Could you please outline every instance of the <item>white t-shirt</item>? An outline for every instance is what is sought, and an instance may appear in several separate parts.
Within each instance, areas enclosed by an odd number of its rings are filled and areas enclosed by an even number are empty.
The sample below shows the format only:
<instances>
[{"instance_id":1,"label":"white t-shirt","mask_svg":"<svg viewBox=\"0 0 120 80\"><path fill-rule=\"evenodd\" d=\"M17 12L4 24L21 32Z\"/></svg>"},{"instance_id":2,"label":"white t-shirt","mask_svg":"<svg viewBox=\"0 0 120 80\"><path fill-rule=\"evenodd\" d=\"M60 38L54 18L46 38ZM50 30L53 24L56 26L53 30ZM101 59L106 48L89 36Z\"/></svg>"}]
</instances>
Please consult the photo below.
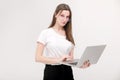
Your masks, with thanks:
<instances>
[{"instance_id":1,"label":"white t-shirt","mask_svg":"<svg viewBox=\"0 0 120 80\"><path fill-rule=\"evenodd\" d=\"M45 56L53 58L58 58L62 56L63 55L69 54L71 50L74 46L71 42L67 40L65 36L59 34L52 28L48 28L44 30L40 33L40 34L37 40L37 42L43 43L44 44L46 49L45 48L46 52L45 50Z\"/></svg>"}]
</instances>

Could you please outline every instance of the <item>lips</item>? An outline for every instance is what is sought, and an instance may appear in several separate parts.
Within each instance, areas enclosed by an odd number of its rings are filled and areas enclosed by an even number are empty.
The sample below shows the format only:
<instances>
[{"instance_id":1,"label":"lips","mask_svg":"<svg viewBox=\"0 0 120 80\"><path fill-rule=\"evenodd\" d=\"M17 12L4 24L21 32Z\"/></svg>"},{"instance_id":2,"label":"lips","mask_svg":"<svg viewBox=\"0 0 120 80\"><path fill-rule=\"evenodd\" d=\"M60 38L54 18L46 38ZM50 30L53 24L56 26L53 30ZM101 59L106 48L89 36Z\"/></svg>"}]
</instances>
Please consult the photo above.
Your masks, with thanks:
<instances>
[{"instance_id":1,"label":"lips","mask_svg":"<svg viewBox=\"0 0 120 80\"><path fill-rule=\"evenodd\" d=\"M66 24L66 22L62 22L62 24Z\"/></svg>"}]
</instances>

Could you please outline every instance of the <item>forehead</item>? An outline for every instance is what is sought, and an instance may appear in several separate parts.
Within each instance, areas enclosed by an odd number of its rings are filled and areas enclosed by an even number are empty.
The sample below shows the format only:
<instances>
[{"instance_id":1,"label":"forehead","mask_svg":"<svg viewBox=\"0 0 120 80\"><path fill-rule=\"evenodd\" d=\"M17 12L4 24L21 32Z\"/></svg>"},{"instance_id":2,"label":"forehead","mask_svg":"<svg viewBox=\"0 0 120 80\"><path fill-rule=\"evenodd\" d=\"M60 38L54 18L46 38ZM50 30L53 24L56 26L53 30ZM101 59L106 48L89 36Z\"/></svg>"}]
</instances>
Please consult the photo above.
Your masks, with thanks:
<instances>
[{"instance_id":1,"label":"forehead","mask_svg":"<svg viewBox=\"0 0 120 80\"><path fill-rule=\"evenodd\" d=\"M62 10L61 12L60 10L58 14L62 14L68 16L70 15L70 12L67 10Z\"/></svg>"}]
</instances>

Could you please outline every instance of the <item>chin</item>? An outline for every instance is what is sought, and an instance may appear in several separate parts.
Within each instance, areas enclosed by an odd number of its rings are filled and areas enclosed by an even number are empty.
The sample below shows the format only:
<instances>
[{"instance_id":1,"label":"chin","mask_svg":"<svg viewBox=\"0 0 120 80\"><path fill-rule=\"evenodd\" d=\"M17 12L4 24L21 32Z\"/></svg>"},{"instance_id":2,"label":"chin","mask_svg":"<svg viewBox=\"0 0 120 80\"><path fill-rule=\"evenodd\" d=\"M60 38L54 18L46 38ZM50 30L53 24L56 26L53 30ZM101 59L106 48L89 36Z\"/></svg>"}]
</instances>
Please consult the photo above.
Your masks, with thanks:
<instances>
[{"instance_id":1,"label":"chin","mask_svg":"<svg viewBox=\"0 0 120 80\"><path fill-rule=\"evenodd\" d=\"M61 24L60 26L64 27L66 24Z\"/></svg>"}]
</instances>

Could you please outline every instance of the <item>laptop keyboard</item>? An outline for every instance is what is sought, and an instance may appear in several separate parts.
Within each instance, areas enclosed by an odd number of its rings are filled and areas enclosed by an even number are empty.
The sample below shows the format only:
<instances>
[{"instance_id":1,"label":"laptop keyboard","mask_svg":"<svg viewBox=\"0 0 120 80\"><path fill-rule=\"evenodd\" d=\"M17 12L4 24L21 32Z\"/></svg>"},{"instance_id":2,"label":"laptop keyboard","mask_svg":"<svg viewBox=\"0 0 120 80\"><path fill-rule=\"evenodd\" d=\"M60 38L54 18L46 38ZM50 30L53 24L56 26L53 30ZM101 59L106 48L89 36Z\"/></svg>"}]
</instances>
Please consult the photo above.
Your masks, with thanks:
<instances>
[{"instance_id":1,"label":"laptop keyboard","mask_svg":"<svg viewBox=\"0 0 120 80\"><path fill-rule=\"evenodd\" d=\"M78 62L74 62L70 63L67 63L73 65L77 65Z\"/></svg>"}]
</instances>

